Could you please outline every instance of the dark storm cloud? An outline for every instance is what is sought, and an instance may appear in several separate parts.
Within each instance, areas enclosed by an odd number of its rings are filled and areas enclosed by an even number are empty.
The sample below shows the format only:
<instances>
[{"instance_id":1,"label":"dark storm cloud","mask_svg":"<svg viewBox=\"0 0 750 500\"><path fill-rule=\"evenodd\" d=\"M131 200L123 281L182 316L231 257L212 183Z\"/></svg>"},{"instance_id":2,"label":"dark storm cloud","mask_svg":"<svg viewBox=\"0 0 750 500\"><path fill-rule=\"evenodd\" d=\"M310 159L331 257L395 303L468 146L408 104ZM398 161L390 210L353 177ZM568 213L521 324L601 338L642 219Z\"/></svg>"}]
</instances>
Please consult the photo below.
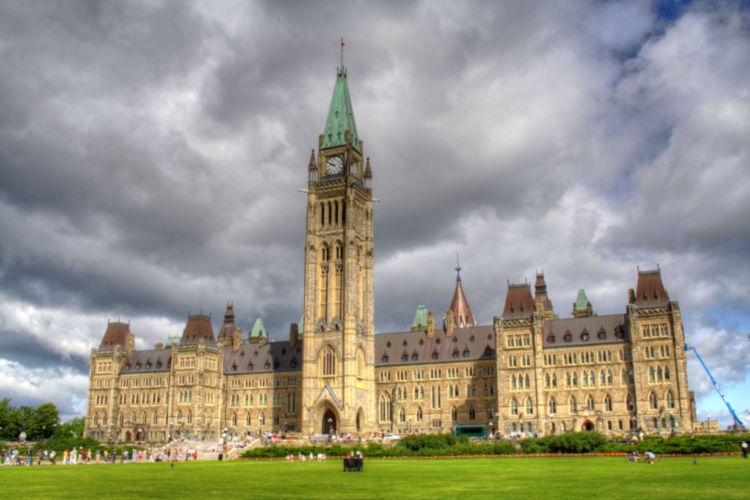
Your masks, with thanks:
<instances>
[{"instance_id":1,"label":"dark storm cloud","mask_svg":"<svg viewBox=\"0 0 750 500\"><path fill-rule=\"evenodd\" d=\"M565 317L579 287L585 287L598 313L622 312L628 287L635 286L636 268L661 264L670 294L681 302L685 322L716 364L727 360L726 378L740 382L747 374L745 350L728 355L716 338L729 339L741 328L700 325L706 309L726 315L750 306L748 252L748 102L744 87L749 78L747 13L731 3L696 4L666 18L651 2L301 2L5 2L0 9L0 261L0 315L5 374L19 362L33 368L72 360L71 384L85 388L80 362L98 342L109 318L131 319L142 347L180 333L188 310L212 312L217 329L226 302L232 300L244 331L261 315L274 338L284 338L301 311L305 198L296 190L304 185L308 158L324 125L339 56L338 37L349 40L345 56L357 125L373 165L376 196L383 201L375 207L377 329L408 328L416 306L425 303L441 317L453 292L455 251L461 251L465 289L482 324L500 312L507 280L523 282L543 267L557 311ZM49 325L67 332L44 343Z\"/></svg>"}]
</instances>

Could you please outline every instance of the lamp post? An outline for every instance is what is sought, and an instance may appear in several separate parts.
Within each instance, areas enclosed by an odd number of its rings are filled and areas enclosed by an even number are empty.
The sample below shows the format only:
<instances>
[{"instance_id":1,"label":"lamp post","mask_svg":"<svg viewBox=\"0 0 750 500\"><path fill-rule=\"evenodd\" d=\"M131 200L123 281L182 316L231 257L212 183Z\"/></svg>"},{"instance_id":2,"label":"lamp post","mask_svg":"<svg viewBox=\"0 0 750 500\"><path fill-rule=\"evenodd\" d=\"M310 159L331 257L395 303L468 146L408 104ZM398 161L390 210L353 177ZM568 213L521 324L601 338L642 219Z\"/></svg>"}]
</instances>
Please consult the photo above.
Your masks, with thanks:
<instances>
[{"instance_id":1,"label":"lamp post","mask_svg":"<svg viewBox=\"0 0 750 500\"><path fill-rule=\"evenodd\" d=\"M332 438L335 433L333 429L333 419L330 417L327 419L328 427L329 438Z\"/></svg>"},{"instance_id":2,"label":"lamp post","mask_svg":"<svg viewBox=\"0 0 750 500\"><path fill-rule=\"evenodd\" d=\"M492 420L489 421L489 426L490 432L488 438L492 438L494 435L494 431L493 427L494 425Z\"/></svg>"}]
</instances>

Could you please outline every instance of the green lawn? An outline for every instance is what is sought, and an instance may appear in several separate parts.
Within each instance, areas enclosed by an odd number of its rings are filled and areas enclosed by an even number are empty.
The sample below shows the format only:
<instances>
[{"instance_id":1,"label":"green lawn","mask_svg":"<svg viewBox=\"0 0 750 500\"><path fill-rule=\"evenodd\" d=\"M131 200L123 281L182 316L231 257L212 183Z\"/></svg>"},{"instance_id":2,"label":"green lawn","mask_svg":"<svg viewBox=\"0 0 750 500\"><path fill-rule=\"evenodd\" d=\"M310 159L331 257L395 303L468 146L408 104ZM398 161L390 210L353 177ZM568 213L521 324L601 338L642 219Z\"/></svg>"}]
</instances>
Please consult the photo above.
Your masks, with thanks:
<instances>
[{"instance_id":1,"label":"green lawn","mask_svg":"<svg viewBox=\"0 0 750 500\"><path fill-rule=\"evenodd\" d=\"M624 458L581 457L563 458L512 458L423 460L387 459L366 461L364 473L342 473L340 460L318 463L254 462L249 461L180 463L171 468L166 464L143 464L71 466L0 467L0 498L89 498L100 499L123 498L251 498L255 499L378 498L391 499L426 498L438 500L450 498L493 498L533 500L539 498L607 499L708 498L723 500L749 497L748 482L750 461L737 457L699 458L696 466L690 458L672 458L659 460L654 464L628 464Z\"/></svg>"}]
</instances>

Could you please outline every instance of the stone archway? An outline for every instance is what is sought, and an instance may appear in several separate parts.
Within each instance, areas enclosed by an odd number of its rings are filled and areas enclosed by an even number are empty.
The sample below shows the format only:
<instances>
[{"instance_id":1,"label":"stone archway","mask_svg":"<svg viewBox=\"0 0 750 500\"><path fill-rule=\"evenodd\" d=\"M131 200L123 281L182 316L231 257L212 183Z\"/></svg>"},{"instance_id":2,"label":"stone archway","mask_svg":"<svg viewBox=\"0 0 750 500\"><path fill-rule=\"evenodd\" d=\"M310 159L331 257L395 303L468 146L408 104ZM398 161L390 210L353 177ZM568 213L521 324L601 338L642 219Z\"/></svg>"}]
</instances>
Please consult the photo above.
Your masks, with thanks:
<instances>
[{"instance_id":1,"label":"stone archway","mask_svg":"<svg viewBox=\"0 0 750 500\"><path fill-rule=\"evenodd\" d=\"M321 431L323 434L327 434L331 435L335 434L337 429L339 428L336 413L331 409L327 407L322 417L321 426Z\"/></svg>"},{"instance_id":2,"label":"stone archway","mask_svg":"<svg viewBox=\"0 0 750 500\"><path fill-rule=\"evenodd\" d=\"M125 432L125 441L126 443L130 443L133 442L133 435L131 431L129 430Z\"/></svg>"},{"instance_id":3,"label":"stone archway","mask_svg":"<svg viewBox=\"0 0 750 500\"><path fill-rule=\"evenodd\" d=\"M582 429L584 431L591 431L595 430L595 425L590 420L586 420L583 424Z\"/></svg>"}]
</instances>

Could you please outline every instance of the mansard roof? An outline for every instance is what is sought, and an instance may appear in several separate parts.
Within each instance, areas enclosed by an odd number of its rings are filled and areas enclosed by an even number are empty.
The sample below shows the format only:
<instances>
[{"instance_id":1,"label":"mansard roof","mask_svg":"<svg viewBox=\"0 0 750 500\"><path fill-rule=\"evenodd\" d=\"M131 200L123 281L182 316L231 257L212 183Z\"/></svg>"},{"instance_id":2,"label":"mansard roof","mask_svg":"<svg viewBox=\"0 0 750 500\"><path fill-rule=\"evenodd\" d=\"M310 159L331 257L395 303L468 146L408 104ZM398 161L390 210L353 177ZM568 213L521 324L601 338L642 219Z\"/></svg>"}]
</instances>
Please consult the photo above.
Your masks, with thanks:
<instances>
[{"instance_id":1,"label":"mansard roof","mask_svg":"<svg viewBox=\"0 0 750 500\"><path fill-rule=\"evenodd\" d=\"M385 366L410 365L432 363L441 363L455 361L475 361L483 359L491 360L495 358L494 330L491 325L462 328L456 328L452 336L448 336L441 329L436 329L431 339L425 331L416 331L384 333L375 335L375 364L380 367Z\"/></svg>"},{"instance_id":2,"label":"mansard roof","mask_svg":"<svg viewBox=\"0 0 750 500\"><path fill-rule=\"evenodd\" d=\"M224 373L228 375L235 374L248 374L281 371L302 371L302 344L301 340L291 349L288 341L275 341L262 344L242 344L237 351L233 351L232 346L224 347Z\"/></svg>"},{"instance_id":3,"label":"mansard roof","mask_svg":"<svg viewBox=\"0 0 750 500\"><path fill-rule=\"evenodd\" d=\"M669 296L663 284L659 267L655 270L645 271L638 270L638 276L635 295L635 304L639 306L651 307L656 306L663 306L669 303Z\"/></svg>"},{"instance_id":4,"label":"mansard roof","mask_svg":"<svg viewBox=\"0 0 750 500\"><path fill-rule=\"evenodd\" d=\"M509 284L502 316L503 319L518 319L529 318L535 311L535 304L531 292L529 283L515 284Z\"/></svg>"},{"instance_id":5,"label":"mansard roof","mask_svg":"<svg viewBox=\"0 0 750 500\"><path fill-rule=\"evenodd\" d=\"M169 372L171 361L171 349L152 349L148 350L134 351L130 353L127 360L121 369L120 374L135 374L157 372Z\"/></svg>"},{"instance_id":6,"label":"mansard roof","mask_svg":"<svg viewBox=\"0 0 750 500\"><path fill-rule=\"evenodd\" d=\"M211 322L211 315L197 314L195 315L189 315L180 343L183 344L192 344L199 343L201 340L206 343L215 343L215 339Z\"/></svg>"},{"instance_id":7,"label":"mansard roof","mask_svg":"<svg viewBox=\"0 0 750 500\"><path fill-rule=\"evenodd\" d=\"M109 322L107 328L100 344L99 349L112 349L116 346L125 347L127 335L130 333L130 327L129 323L124 323L119 321L117 322Z\"/></svg>"},{"instance_id":8,"label":"mansard roof","mask_svg":"<svg viewBox=\"0 0 750 500\"><path fill-rule=\"evenodd\" d=\"M625 314L612 314L614 315L595 316L576 318L552 319L544 322L543 331L543 348L548 348L593 345L612 343L621 343L627 341L629 335Z\"/></svg>"}]
</instances>

